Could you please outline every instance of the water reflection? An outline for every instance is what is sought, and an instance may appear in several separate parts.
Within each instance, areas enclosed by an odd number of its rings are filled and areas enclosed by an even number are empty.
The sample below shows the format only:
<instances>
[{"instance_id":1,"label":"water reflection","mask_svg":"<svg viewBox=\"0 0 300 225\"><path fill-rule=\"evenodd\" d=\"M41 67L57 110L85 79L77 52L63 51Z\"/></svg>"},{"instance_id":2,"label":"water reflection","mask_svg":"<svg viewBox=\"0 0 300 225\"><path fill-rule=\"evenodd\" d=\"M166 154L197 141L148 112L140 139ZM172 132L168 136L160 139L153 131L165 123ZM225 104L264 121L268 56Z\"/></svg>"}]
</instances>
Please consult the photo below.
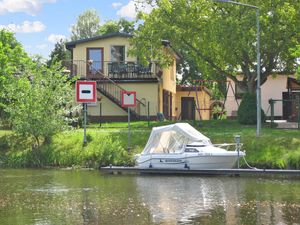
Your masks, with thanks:
<instances>
[{"instance_id":1,"label":"water reflection","mask_svg":"<svg viewBox=\"0 0 300 225\"><path fill-rule=\"evenodd\" d=\"M246 178L208 177L203 178L195 177L152 177L136 177L137 189L141 199L149 210L155 223L162 224L247 224L299 224L300 220L300 198L294 191L300 191L300 183L297 181L277 181L265 179Z\"/></svg>"},{"instance_id":2,"label":"water reflection","mask_svg":"<svg viewBox=\"0 0 300 225\"><path fill-rule=\"evenodd\" d=\"M41 224L45 225L56 224L72 225L81 224L91 225L96 224L122 224L135 225L151 224L148 211L142 204L137 197L136 186L134 181L135 177L117 176L106 176L100 175L98 171L59 171L51 170L47 171L37 170L0 170L0 225L6 225Z\"/></svg>"},{"instance_id":3,"label":"water reflection","mask_svg":"<svg viewBox=\"0 0 300 225\"><path fill-rule=\"evenodd\" d=\"M0 170L0 225L7 225L51 224L78 225L108 224L117 225L180 224L243 224L247 225L258 224L285 224L298 225L300 220L300 180L294 180L216 177L144 176L104 175L96 171L69 171L47 170Z\"/></svg>"},{"instance_id":4,"label":"water reflection","mask_svg":"<svg viewBox=\"0 0 300 225\"><path fill-rule=\"evenodd\" d=\"M221 180L216 178L212 179L207 178L175 177L137 177L137 186L142 200L147 205L151 212L154 222L160 222L165 221L169 223L182 222L188 222L199 215L205 215L209 214L209 210L219 206L224 207L226 200L226 196L224 184ZM235 190L236 186L232 185Z\"/></svg>"}]
</instances>

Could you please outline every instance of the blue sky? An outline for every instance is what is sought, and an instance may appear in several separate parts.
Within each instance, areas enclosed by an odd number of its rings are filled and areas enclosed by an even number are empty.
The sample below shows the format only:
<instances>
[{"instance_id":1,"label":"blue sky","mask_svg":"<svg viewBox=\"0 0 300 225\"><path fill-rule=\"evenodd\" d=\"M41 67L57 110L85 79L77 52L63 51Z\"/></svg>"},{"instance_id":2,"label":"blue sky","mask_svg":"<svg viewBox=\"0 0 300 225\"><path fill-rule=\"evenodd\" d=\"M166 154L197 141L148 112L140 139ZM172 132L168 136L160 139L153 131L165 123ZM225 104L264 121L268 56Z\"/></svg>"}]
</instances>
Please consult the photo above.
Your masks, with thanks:
<instances>
[{"instance_id":1,"label":"blue sky","mask_svg":"<svg viewBox=\"0 0 300 225\"><path fill-rule=\"evenodd\" d=\"M78 15L88 9L95 9L99 14L101 23L113 19L125 18L129 20L134 20L135 16L135 9L134 0L0 0L0 28L5 28L14 32L18 41L21 42L27 52L32 55L35 54L39 54L44 57L48 57L56 42L62 38L70 38L70 26L75 23Z\"/></svg>"}]
</instances>

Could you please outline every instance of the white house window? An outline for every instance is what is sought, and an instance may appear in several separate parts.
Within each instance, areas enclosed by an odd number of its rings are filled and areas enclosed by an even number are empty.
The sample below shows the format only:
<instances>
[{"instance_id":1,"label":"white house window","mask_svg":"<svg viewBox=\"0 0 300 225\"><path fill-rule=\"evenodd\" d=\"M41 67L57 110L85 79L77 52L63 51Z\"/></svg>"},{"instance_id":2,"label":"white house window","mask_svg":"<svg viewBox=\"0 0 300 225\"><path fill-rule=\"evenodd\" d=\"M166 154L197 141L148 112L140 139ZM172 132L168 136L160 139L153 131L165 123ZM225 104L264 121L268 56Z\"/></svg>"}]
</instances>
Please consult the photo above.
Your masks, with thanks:
<instances>
[{"instance_id":1,"label":"white house window","mask_svg":"<svg viewBox=\"0 0 300 225\"><path fill-rule=\"evenodd\" d=\"M112 46L111 49L111 61L114 62L124 62L125 60L125 46Z\"/></svg>"}]
</instances>

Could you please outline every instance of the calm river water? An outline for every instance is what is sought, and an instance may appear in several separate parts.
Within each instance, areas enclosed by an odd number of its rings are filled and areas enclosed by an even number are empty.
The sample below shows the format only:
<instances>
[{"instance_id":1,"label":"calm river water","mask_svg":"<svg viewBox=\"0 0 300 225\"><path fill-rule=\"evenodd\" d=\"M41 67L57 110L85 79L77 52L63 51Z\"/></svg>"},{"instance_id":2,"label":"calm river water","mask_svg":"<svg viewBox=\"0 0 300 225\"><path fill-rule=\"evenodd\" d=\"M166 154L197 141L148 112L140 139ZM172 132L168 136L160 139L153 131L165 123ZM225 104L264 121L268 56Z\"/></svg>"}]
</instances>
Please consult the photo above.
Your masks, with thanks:
<instances>
[{"instance_id":1,"label":"calm river water","mask_svg":"<svg viewBox=\"0 0 300 225\"><path fill-rule=\"evenodd\" d=\"M95 171L32 170L7 170L0 170L0 225L23 225L27 224L46 225L108 224L117 225L168 224L243 224L247 225L256 224L286 224L291 225L300 224L300 180L289 180L281 178L274 178L212 177L148 176L105 175Z\"/></svg>"}]
</instances>

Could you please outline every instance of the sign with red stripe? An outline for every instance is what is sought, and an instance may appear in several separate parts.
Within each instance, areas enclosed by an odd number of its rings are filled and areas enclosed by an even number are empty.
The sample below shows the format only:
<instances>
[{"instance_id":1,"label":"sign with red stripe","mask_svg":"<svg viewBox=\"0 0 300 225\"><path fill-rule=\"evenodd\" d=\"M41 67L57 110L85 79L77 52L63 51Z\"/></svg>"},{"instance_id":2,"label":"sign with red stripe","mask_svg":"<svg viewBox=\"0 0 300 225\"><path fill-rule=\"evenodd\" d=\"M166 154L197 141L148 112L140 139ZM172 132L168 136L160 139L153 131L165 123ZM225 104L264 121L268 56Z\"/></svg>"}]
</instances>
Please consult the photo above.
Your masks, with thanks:
<instances>
[{"instance_id":1,"label":"sign with red stripe","mask_svg":"<svg viewBox=\"0 0 300 225\"><path fill-rule=\"evenodd\" d=\"M97 102L97 96L96 85L96 81L76 81L76 102L81 103L93 103Z\"/></svg>"}]
</instances>

